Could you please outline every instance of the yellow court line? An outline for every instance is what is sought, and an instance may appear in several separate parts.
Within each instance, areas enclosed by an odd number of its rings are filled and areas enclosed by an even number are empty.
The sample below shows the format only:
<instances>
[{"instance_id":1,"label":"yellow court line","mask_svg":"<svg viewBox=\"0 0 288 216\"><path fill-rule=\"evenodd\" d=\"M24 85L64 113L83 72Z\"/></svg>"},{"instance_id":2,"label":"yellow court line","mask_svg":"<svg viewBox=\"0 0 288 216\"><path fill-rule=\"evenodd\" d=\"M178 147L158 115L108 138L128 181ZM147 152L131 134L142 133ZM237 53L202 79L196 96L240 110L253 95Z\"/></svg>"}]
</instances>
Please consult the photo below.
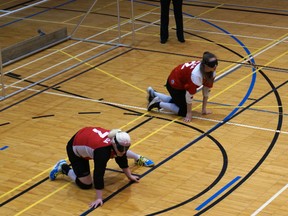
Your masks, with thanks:
<instances>
[{"instance_id":1,"label":"yellow court line","mask_svg":"<svg viewBox=\"0 0 288 216\"><path fill-rule=\"evenodd\" d=\"M16 214L14 215L17 216L25 212L39 203L45 200L53 195L59 191L63 189L68 186L68 185L72 183L73 182L69 182L67 183L63 186L57 189L53 192L44 197L31 205L22 210Z\"/></svg>"},{"instance_id":2,"label":"yellow court line","mask_svg":"<svg viewBox=\"0 0 288 216\"><path fill-rule=\"evenodd\" d=\"M103 9L108 7L114 4L115 6L116 2L113 2L111 3L99 8L94 8L96 9L90 12L91 13L96 12L98 10L103 10ZM77 18L82 17L80 16L84 16L84 14L80 14L82 15L75 16L60 23L65 23L76 19ZM122 0L119 2L124 1Z\"/></svg>"},{"instance_id":3,"label":"yellow court line","mask_svg":"<svg viewBox=\"0 0 288 216\"><path fill-rule=\"evenodd\" d=\"M105 8L114 4L116 4L116 2L113 2L111 3L99 8L97 8L94 10L89 13L92 13L98 11L96 10L101 10ZM84 12L83 14L76 16L73 17L62 22L60 23L65 23L76 19L77 18L82 17L80 16L84 16Z\"/></svg>"},{"instance_id":4,"label":"yellow court line","mask_svg":"<svg viewBox=\"0 0 288 216\"><path fill-rule=\"evenodd\" d=\"M105 71L99 68L94 68L94 69L99 71L119 81L126 84L127 85L132 87L140 91L145 93L146 91L141 89L136 86L131 84L128 82L113 75L112 74ZM65 52L63 50L59 50L63 53L81 62L83 62L82 60ZM94 67L94 66L86 62L85 64L89 66L90 67Z\"/></svg>"},{"instance_id":5,"label":"yellow court line","mask_svg":"<svg viewBox=\"0 0 288 216\"><path fill-rule=\"evenodd\" d=\"M150 12L160 9L157 7L154 8L150 10L147 10L146 12L136 16L136 17L133 18L136 19L139 17L143 17L141 16L147 14L152 13ZM120 21L120 25L125 23L129 23L130 21L131 20L126 20L121 22ZM118 26L118 23L114 25L109 28L114 28ZM108 27L107 29L109 29Z\"/></svg>"},{"instance_id":6,"label":"yellow court line","mask_svg":"<svg viewBox=\"0 0 288 216\"><path fill-rule=\"evenodd\" d=\"M201 16L205 14L215 10L220 7L224 5L224 3L223 3L219 5L204 12L194 17L196 17L196 18Z\"/></svg>"},{"instance_id":7,"label":"yellow court line","mask_svg":"<svg viewBox=\"0 0 288 216\"><path fill-rule=\"evenodd\" d=\"M150 112L145 112L147 113L143 113L142 115L135 119L122 126L120 129L121 129L133 123L142 118L147 114Z\"/></svg>"},{"instance_id":8,"label":"yellow court line","mask_svg":"<svg viewBox=\"0 0 288 216\"><path fill-rule=\"evenodd\" d=\"M159 131L173 123L177 120L178 120L182 117L178 117L176 118L175 118L169 122L159 128L155 130L151 133L145 137L141 139L137 142L132 145L132 147L133 147L139 144L143 141L147 139L158 132Z\"/></svg>"},{"instance_id":9,"label":"yellow court line","mask_svg":"<svg viewBox=\"0 0 288 216\"><path fill-rule=\"evenodd\" d=\"M221 72L224 72L229 69L233 66L247 59L249 59L249 57L253 57L253 55L258 53L259 52L272 45L283 39L288 36L288 33L287 33L282 36L281 36L275 40L274 40L266 45L253 52L249 55L247 55L234 63L226 67L217 73L221 74Z\"/></svg>"},{"instance_id":10,"label":"yellow court line","mask_svg":"<svg viewBox=\"0 0 288 216\"><path fill-rule=\"evenodd\" d=\"M27 184L38 177L45 173L49 170L51 170L51 168L49 168L43 171L37 175L30 179L25 182L24 182L16 187L15 187L11 190L1 195L0 198L1 198L11 193L21 187Z\"/></svg>"},{"instance_id":11,"label":"yellow court line","mask_svg":"<svg viewBox=\"0 0 288 216\"><path fill-rule=\"evenodd\" d=\"M224 5L225 4L221 4L204 12L200 14L193 17L194 18L196 19L205 14L215 10L220 7ZM186 23L189 21L191 20L187 20L187 22L185 21L183 22ZM175 28L175 25L172 27Z\"/></svg>"}]
</instances>

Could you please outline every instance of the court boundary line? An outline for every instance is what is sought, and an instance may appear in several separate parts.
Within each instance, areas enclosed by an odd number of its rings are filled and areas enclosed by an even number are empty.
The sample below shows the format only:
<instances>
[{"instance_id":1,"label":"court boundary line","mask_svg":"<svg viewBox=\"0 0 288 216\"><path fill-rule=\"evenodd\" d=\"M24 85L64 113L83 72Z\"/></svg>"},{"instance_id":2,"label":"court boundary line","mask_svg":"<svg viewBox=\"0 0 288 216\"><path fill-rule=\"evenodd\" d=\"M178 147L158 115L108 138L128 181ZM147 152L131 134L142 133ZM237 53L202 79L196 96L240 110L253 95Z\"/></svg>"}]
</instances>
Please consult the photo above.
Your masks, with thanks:
<instances>
[{"instance_id":1,"label":"court boundary line","mask_svg":"<svg viewBox=\"0 0 288 216\"><path fill-rule=\"evenodd\" d=\"M283 192L288 188L288 184L287 184L283 187L276 193L267 201L259 208L252 214L251 215L251 216L255 216L259 213L267 206L275 199Z\"/></svg>"}]
</instances>

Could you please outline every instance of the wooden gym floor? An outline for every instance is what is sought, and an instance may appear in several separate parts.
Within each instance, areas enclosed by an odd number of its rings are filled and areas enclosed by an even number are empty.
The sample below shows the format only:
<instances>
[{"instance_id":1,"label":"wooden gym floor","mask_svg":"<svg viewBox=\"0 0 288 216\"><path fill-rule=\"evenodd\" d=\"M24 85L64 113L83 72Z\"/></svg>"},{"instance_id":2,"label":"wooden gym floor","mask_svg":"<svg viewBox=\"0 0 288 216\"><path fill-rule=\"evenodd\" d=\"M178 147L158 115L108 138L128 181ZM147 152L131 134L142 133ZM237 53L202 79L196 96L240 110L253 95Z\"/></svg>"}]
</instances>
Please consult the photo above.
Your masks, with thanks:
<instances>
[{"instance_id":1,"label":"wooden gym floor","mask_svg":"<svg viewBox=\"0 0 288 216\"><path fill-rule=\"evenodd\" d=\"M288 93L288 5L286 0L244 1L213 0L201 1L185 0L183 6L186 43L182 44L176 40L174 16L171 10L169 41L164 45L159 43L159 22L160 14L159 1L134 1L135 39L132 46L114 46L110 44L95 43L95 41L115 42L131 44L133 40L131 29L131 1L120 1L120 18L122 38L118 41L116 0L99 0L72 39L4 67L5 93L9 94L47 77L48 79L6 99L1 101L0 137L0 215L120 215L205 215L218 216L251 215L288 215L288 126L287 121ZM101 126L105 128L119 128L129 132L132 138L132 150L153 160L157 166L151 168L139 167L129 160L131 171L141 177L140 184L130 184L113 160L109 161L105 176L104 205L100 208L89 210L89 203L95 199L95 190L81 191L63 175L53 182L48 179L48 173L58 160L67 158L65 150L66 143L77 130L85 126ZM158 92L166 92L164 85L171 70L180 63L201 59L202 53L207 50L218 55L220 64L217 70L217 79L212 90L208 106L214 114L201 116L201 93L196 94L193 109L194 118L191 123L184 123L181 118L167 113L147 112L146 87L153 86ZM4 48L34 36L39 28L47 33L66 26L70 34L93 1L67 0L52 0L0 18L0 47ZM38 1L11 0L0 2L1 12L16 10ZM93 41L82 42L75 38L85 38Z\"/></svg>"}]
</instances>

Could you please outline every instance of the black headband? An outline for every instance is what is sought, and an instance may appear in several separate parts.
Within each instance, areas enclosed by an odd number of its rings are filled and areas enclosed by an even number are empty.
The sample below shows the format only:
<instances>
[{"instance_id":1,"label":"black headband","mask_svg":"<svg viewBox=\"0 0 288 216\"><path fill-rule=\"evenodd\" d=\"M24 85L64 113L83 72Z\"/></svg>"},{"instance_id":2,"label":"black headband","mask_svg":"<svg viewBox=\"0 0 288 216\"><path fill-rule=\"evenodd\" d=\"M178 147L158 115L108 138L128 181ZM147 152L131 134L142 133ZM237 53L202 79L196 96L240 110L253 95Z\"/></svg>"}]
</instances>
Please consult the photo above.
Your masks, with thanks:
<instances>
[{"instance_id":1,"label":"black headband","mask_svg":"<svg viewBox=\"0 0 288 216\"><path fill-rule=\"evenodd\" d=\"M218 65L218 61L216 58L215 60L209 61L204 60L203 63L208 66L208 67L213 68Z\"/></svg>"}]
</instances>

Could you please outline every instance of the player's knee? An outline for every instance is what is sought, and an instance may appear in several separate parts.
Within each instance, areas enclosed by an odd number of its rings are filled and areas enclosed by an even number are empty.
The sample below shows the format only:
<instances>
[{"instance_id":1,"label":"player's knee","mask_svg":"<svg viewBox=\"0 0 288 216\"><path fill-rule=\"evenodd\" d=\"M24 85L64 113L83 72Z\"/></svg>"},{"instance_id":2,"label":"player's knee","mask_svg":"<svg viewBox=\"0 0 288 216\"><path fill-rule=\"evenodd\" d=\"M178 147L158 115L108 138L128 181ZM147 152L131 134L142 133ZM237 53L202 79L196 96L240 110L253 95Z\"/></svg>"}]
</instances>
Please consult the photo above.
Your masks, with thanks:
<instances>
[{"instance_id":1,"label":"player's knee","mask_svg":"<svg viewBox=\"0 0 288 216\"><path fill-rule=\"evenodd\" d=\"M92 187L92 183L90 184L85 184L81 182L77 177L75 181L75 182L77 186L81 188L82 189L91 189Z\"/></svg>"}]
</instances>

